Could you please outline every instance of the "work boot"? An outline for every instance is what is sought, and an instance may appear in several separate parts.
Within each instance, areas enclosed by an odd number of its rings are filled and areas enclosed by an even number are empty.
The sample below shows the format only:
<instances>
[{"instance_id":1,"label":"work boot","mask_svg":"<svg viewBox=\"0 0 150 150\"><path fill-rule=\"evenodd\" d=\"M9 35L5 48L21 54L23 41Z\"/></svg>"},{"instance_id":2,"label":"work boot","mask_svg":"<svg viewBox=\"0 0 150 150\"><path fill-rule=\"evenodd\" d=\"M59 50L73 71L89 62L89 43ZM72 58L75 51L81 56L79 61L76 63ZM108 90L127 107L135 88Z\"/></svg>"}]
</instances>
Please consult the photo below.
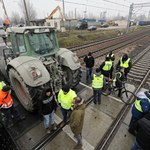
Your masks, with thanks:
<instances>
[{"instance_id":1,"label":"work boot","mask_svg":"<svg viewBox=\"0 0 150 150\"><path fill-rule=\"evenodd\" d=\"M74 149L81 149L82 148L82 144L79 144L75 145Z\"/></svg>"},{"instance_id":2,"label":"work boot","mask_svg":"<svg viewBox=\"0 0 150 150\"><path fill-rule=\"evenodd\" d=\"M56 128L55 124L52 124L51 126L51 130L57 130L57 126Z\"/></svg>"},{"instance_id":3,"label":"work boot","mask_svg":"<svg viewBox=\"0 0 150 150\"><path fill-rule=\"evenodd\" d=\"M49 134L50 134L50 132L49 128L46 128L46 133Z\"/></svg>"}]
</instances>

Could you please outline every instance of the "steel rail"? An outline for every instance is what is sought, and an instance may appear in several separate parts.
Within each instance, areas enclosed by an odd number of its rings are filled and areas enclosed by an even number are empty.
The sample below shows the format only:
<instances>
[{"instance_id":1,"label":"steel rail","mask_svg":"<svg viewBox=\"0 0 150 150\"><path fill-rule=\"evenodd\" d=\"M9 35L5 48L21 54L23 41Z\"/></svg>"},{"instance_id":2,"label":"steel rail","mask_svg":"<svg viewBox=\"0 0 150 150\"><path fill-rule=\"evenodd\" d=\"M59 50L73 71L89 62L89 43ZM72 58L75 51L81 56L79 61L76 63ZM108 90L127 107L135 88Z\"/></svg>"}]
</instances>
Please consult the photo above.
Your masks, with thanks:
<instances>
[{"instance_id":1,"label":"steel rail","mask_svg":"<svg viewBox=\"0 0 150 150\"><path fill-rule=\"evenodd\" d=\"M105 147L108 147L119 128L123 119L124 119L128 112L130 108L130 105L125 105L125 103L122 109L121 109L116 118L111 125L104 135L100 141L96 146L95 150L101 150L108 149ZM146 74L139 86L138 86L134 92L134 94L138 94L137 93L144 84L148 78L150 74L150 69ZM139 58L139 55L137 59L135 59L134 63L138 62L138 60L144 56L148 50L143 53L142 54ZM131 100L133 100L132 98Z\"/></svg>"},{"instance_id":2,"label":"steel rail","mask_svg":"<svg viewBox=\"0 0 150 150\"><path fill-rule=\"evenodd\" d=\"M60 126L60 124L63 122L59 122L61 123L56 126L60 128L56 128L58 129L57 130L48 135L46 135L36 144L30 149L33 150L39 150L44 147L47 143L51 142L57 135L60 135L58 134L64 130L61 129L65 126L61 127ZM85 101L86 107L92 102L93 98L93 96L90 97ZM86 87L81 91L82 92ZM67 124L69 122L68 120Z\"/></svg>"}]
</instances>

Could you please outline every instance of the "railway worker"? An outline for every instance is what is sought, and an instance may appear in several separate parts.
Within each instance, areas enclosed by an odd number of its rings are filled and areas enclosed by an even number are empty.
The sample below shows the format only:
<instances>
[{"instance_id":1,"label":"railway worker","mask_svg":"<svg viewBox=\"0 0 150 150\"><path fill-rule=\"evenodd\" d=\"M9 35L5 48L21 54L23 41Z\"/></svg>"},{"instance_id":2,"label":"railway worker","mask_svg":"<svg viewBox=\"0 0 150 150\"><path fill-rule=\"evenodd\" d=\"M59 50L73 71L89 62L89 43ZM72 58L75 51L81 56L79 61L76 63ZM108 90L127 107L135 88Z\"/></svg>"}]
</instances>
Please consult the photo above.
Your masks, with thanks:
<instances>
[{"instance_id":1,"label":"railway worker","mask_svg":"<svg viewBox=\"0 0 150 150\"><path fill-rule=\"evenodd\" d=\"M6 85L7 86L4 86L0 92L0 106L1 114L2 112L4 119L3 117L3 122L6 128L8 128L12 126L13 126L12 119L11 121L11 116L13 116L15 120L20 121L24 119L25 119L25 117L20 115L16 109L15 108L13 104L13 100L10 94L11 87L10 89L10 87Z\"/></svg>"},{"instance_id":2,"label":"railway worker","mask_svg":"<svg viewBox=\"0 0 150 150\"><path fill-rule=\"evenodd\" d=\"M4 86L6 86L5 82L4 81L0 81L0 92ZM10 93L11 95L11 90L9 91Z\"/></svg>"},{"instance_id":3,"label":"railway worker","mask_svg":"<svg viewBox=\"0 0 150 150\"><path fill-rule=\"evenodd\" d=\"M6 85L4 81L0 81L0 92L5 85L6 87Z\"/></svg>"},{"instance_id":4,"label":"railway worker","mask_svg":"<svg viewBox=\"0 0 150 150\"><path fill-rule=\"evenodd\" d=\"M86 80L87 82L89 78L90 80L92 76L91 77L94 65L95 62L94 57L93 57L91 52L90 51L86 57L85 55L84 61L86 65Z\"/></svg>"},{"instance_id":5,"label":"railway worker","mask_svg":"<svg viewBox=\"0 0 150 150\"><path fill-rule=\"evenodd\" d=\"M54 112L55 112L57 108L57 104L52 93L52 92L51 88L45 88L42 93L39 101L39 113L42 118L43 116L44 122L44 128L45 128L47 133L49 134L52 131L50 130L55 130L57 129L54 123Z\"/></svg>"},{"instance_id":6,"label":"railway worker","mask_svg":"<svg viewBox=\"0 0 150 150\"><path fill-rule=\"evenodd\" d=\"M112 62L109 57L106 57L105 61L100 65L100 69L102 74L107 78L113 79L112 78L113 66Z\"/></svg>"},{"instance_id":7,"label":"railway worker","mask_svg":"<svg viewBox=\"0 0 150 150\"><path fill-rule=\"evenodd\" d=\"M120 58L119 62L118 60L117 69L119 67L123 67L124 69L124 74L127 80L127 75L129 72L131 68L131 59L127 56L129 55L125 54Z\"/></svg>"},{"instance_id":8,"label":"railway worker","mask_svg":"<svg viewBox=\"0 0 150 150\"><path fill-rule=\"evenodd\" d=\"M133 145L131 150L150 150L150 111L149 113L139 120L138 121L136 126L137 136L136 134L136 139Z\"/></svg>"},{"instance_id":9,"label":"railway worker","mask_svg":"<svg viewBox=\"0 0 150 150\"><path fill-rule=\"evenodd\" d=\"M58 94L58 103L60 104L63 117L63 121L60 126L63 127L67 122L67 120L70 116L72 109L73 103L73 99L78 96L76 94L68 85L63 85Z\"/></svg>"},{"instance_id":10,"label":"railway worker","mask_svg":"<svg viewBox=\"0 0 150 150\"><path fill-rule=\"evenodd\" d=\"M111 50L108 55L107 53L107 56L105 57L109 57L109 58L112 62L113 64L115 60L115 56L112 52Z\"/></svg>"},{"instance_id":11,"label":"railway worker","mask_svg":"<svg viewBox=\"0 0 150 150\"><path fill-rule=\"evenodd\" d=\"M128 132L134 135L136 134L136 132L135 127L138 120L140 119L146 114L150 111L150 90L148 91L140 91L137 95L136 101L134 103L132 107L132 116L130 122Z\"/></svg>"},{"instance_id":12,"label":"railway worker","mask_svg":"<svg viewBox=\"0 0 150 150\"><path fill-rule=\"evenodd\" d=\"M124 72L124 68L118 68L118 70L116 70L115 77L113 80L114 85L115 83L115 88L116 86L119 90L118 91L118 97L121 97L121 94L123 83L125 80Z\"/></svg>"},{"instance_id":13,"label":"railway worker","mask_svg":"<svg viewBox=\"0 0 150 150\"><path fill-rule=\"evenodd\" d=\"M97 104L97 102L100 106L101 102L101 89L102 89L105 82L104 76L102 75L99 68L98 67L93 75L92 84L93 91L93 95L94 99L92 100L94 100L94 104Z\"/></svg>"},{"instance_id":14,"label":"railway worker","mask_svg":"<svg viewBox=\"0 0 150 150\"><path fill-rule=\"evenodd\" d=\"M80 97L75 97L74 100L74 105L73 110L70 117L70 127L73 133L74 133L74 136L77 140L77 145L73 148L76 149L80 149L82 146L82 132L83 124L84 120L85 108L84 100Z\"/></svg>"}]
</instances>

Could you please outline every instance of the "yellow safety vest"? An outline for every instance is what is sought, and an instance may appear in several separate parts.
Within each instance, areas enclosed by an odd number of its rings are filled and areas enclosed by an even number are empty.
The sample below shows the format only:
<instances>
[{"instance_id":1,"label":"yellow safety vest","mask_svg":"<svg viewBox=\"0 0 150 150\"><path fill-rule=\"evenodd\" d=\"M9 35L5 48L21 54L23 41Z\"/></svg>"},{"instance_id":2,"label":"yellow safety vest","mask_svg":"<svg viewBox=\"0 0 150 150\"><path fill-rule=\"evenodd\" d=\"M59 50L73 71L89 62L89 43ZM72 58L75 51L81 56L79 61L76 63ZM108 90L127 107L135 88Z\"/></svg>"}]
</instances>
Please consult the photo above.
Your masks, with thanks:
<instances>
[{"instance_id":1,"label":"yellow safety vest","mask_svg":"<svg viewBox=\"0 0 150 150\"><path fill-rule=\"evenodd\" d=\"M93 75L92 86L94 88L102 88L103 87L103 83L104 77L103 75L97 76L95 74Z\"/></svg>"},{"instance_id":2,"label":"yellow safety vest","mask_svg":"<svg viewBox=\"0 0 150 150\"><path fill-rule=\"evenodd\" d=\"M70 110L73 104L73 99L78 96L76 94L73 90L70 89L68 93L66 94L65 95L62 89L61 89L58 94L58 101L61 105L61 107L68 110L69 108Z\"/></svg>"},{"instance_id":3,"label":"yellow safety vest","mask_svg":"<svg viewBox=\"0 0 150 150\"><path fill-rule=\"evenodd\" d=\"M103 68L104 71L109 71L111 69L112 65L112 61L105 61L105 64Z\"/></svg>"},{"instance_id":4,"label":"yellow safety vest","mask_svg":"<svg viewBox=\"0 0 150 150\"><path fill-rule=\"evenodd\" d=\"M123 64L122 59L122 58L121 56L120 62L120 66L124 68L128 68L129 67L129 63L130 59L129 57Z\"/></svg>"},{"instance_id":5,"label":"yellow safety vest","mask_svg":"<svg viewBox=\"0 0 150 150\"><path fill-rule=\"evenodd\" d=\"M2 88L6 85L2 80L0 83L0 90L2 90Z\"/></svg>"},{"instance_id":6,"label":"yellow safety vest","mask_svg":"<svg viewBox=\"0 0 150 150\"><path fill-rule=\"evenodd\" d=\"M142 100L136 100L134 104L135 104L136 109L140 111L141 112L143 112L143 110L142 110L140 102ZM150 99L147 100L150 102Z\"/></svg>"}]
</instances>

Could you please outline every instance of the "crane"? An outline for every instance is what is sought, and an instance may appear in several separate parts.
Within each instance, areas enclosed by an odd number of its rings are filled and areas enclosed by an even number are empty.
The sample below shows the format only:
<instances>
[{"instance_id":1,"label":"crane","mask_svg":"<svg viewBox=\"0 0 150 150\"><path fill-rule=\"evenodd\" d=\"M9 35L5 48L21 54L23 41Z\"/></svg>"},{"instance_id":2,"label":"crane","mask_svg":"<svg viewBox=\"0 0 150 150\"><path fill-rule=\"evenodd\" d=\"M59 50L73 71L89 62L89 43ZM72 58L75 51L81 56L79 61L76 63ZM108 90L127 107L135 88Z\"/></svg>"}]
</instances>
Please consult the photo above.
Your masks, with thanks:
<instances>
[{"instance_id":1,"label":"crane","mask_svg":"<svg viewBox=\"0 0 150 150\"><path fill-rule=\"evenodd\" d=\"M59 10L60 15L62 20L66 20L65 19L61 11L61 9L58 5L51 13L48 17L48 19L52 19L54 14Z\"/></svg>"}]
</instances>

